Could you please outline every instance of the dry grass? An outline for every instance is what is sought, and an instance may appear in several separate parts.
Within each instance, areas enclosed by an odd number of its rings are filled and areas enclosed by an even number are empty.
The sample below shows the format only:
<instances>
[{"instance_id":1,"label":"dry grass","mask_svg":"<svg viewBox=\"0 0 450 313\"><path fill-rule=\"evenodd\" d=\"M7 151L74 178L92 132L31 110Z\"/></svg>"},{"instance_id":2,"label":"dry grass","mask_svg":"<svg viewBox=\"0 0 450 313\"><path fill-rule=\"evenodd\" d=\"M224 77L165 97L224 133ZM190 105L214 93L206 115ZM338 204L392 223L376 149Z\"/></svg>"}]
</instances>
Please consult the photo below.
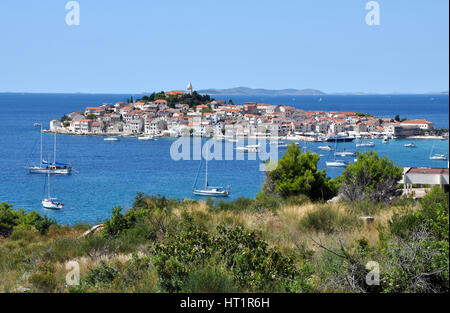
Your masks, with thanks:
<instances>
[{"instance_id":1,"label":"dry grass","mask_svg":"<svg viewBox=\"0 0 450 313\"><path fill-rule=\"evenodd\" d=\"M174 217L181 217L184 211L188 212L196 224L201 225L211 232L215 232L218 225L240 225L258 233L272 247L276 247L285 252L291 253L300 257L306 251L313 251L315 260L319 261L323 252L311 239L320 240L325 246L337 249L340 241L346 246L351 246L359 239L364 238L372 245L376 245L379 240L379 229L386 227L393 214L393 209L386 208L378 211L374 216L374 223L361 222L358 215L352 209L341 203L325 204L332 210L345 217L347 221L351 221L350 225L342 228L331 234L319 231L315 232L306 230L300 226L307 215L317 210L319 204L309 203L301 205L282 205L276 212L236 211L227 210L221 211L210 209L204 201L185 205L175 208L172 213ZM47 235L43 236L31 231L18 232L14 237L0 240L0 292L11 292L20 287L32 288L26 277L33 268L23 264L19 265L14 263L29 257L36 264L40 262L40 252L53 249L55 241L67 239L79 241L85 239L77 239L89 226L70 227L52 227ZM131 254L125 253L121 254L109 251L90 251L87 255L79 256L72 258L80 264L81 273L87 273L90 269L99 265L102 260L111 265L117 262L124 264L133 258ZM58 291L67 291L62 287L66 272L64 261L52 263L59 284ZM141 258L148 252L144 245L135 250ZM69 249L63 251L68 257L73 252ZM135 286L135 288L145 288L145 286ZM395 210L401 210L401 206ZM8 257L4 253L9 253Z\"/></svg>"}]
</instances>

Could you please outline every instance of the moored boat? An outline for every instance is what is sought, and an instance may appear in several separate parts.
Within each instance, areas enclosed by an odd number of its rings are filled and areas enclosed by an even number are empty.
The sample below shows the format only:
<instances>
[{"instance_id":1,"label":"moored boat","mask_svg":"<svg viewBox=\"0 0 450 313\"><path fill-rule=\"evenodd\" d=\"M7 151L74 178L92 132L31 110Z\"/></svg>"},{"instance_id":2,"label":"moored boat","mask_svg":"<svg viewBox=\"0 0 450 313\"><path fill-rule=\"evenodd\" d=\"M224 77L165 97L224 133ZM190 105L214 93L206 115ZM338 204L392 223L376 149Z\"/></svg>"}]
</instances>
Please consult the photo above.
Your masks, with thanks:
<instances>
[{"instance_id":1,"label":"moored boat","mask_svg":"<svg viewBox=\"0 0 450 313\"><path fill-rule=\"evenodd\" d=\"M339 160L334 160L336 161L327 161L326 164L327 167L345 167L347 166L347 162Z\"/></svg>"},{"instance_id":2,"label":"moored boat","mask_svg":"<svg viewBox=\"0 0 450 313\"><path fill-rule=\"evenodd\" d=\"M117 137L106 137L105 136L104 141L118 141L121 140Z\"/></svg>"},{"instance_id":3,"label":"moored boat","mask_svg":"<svg viewBox=\"0 0 450 313\"><path fill-rule=\"evenodd\" d=\"M332 149L332 147L328 145L324 146L320 146L319 145L318 150L327 151L331 151Z\"/></svg>"},{"instance_id":4,"label":"moored boat","mask_svg":"<svg viewBox=\"0 0 450 313\"><path fill-rule=\"evenodd\" d=\"M39 165L33 165L24 167L29 171L30 174L51 174L66 175L71 174L73 169L72 165L66 163L56 162L56 132L54 132L54 155L53 162L50 162L43 160L43 135L42 137L43 132L42 123L35 123L34 126L36 127L40 127L40 161Z\"/></svg>"},{"instance_id":5,"label":"moored boat","mask_svg":"<svg viewBox=\"0 0 450 313\"><path fill-rule=\"evenodd\" d=\"M59 210L63 208L64 207L64 203L60 202L57 198L52 198L50 194L50 173L48 173L47 184L47 193L48 191L47 198L46 198L42 200L42 204L43 208L50 209L54 209Z\"/></svg>"},{"instance_id":6,"label":"moored boat","mask_svg":"<svg viewBox=\"0 0 450 313\"><path fill-rule=\"evenodd\" d=\"M231 189L230 187L225 188L223 187L215 187L209 186L208 177L208 156L207 154L205 164L206 162L205 184L203 189L197 189L195 188L200 170L201 168L201 162L200 164L194 184L193 189L192 191L194 195L200 196L219 197L227 197L230 195Z\"/></svg>"}]
</instances>

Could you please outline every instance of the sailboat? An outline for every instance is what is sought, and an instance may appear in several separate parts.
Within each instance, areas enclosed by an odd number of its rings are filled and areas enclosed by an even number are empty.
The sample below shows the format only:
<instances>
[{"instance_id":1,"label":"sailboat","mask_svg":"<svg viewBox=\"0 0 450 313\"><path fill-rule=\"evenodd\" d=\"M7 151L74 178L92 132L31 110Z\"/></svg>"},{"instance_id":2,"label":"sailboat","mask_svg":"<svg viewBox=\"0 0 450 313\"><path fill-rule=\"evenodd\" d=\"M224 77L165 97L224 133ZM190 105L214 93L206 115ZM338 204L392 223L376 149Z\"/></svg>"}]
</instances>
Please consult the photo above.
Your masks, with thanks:
<instances>
[{"instance_id":1,"label":"sailboat","mask_svg":"<svg viewBox=\"0 0 450 313\"><path fill-rule=\"evenodd\" d=\"M35 123L34 126L40 127L40 135L41 133L40 142L40 164L37 166L24 167L30 171L30 173L35 174L57 174L66 175L70 174L73 168L70 164L61 163L56 161L56 130L54 133L54 158L53 163L43 160L43 132L42 123Z\"/></svg>"},{"instance_id":2,"label":"sailboat","mask_svg":"<svg viewBox=\"0 0 450 313\"><path fill-rule=\"evenodd\" d=\"M222 197L226 197L230 196L231 188L227 187L228 188L220 187L215 187L209 186L208 177L208 155L206 158L206 169L205 182L204 189L195 189L195 188L197 181L198 176L201 168L201 162L200 164L196 179L194 183L193 189L193 193L198 196Z\"/></svg>"},{"instance_id":3,"label":"sailboat","mask_svg":"<svg viewBox=\"0 0 450 313\"><path fill-rule=\"evenodd\" d=\"M336 160L336 157L337 153L335 153L334 156L334 161L327 161L326 164L327 167L346 167L348 163L342 160ZM336 139L335 146L335 152L337 148L337 141Z\"/></svg>"},{"instance_id":4,"label":"sailboat","mask_svg":"<svg viewBox=\"0 0 450 313\"><path fill-rule=\"evenodd\" d=\"M430 154L429 159L432 160L447 160L447 156L444 154L433 154L434 148L435 148L435 144L433 144L433 146L430 152Z\"/></svg>"},{"instance_id":5,"label":"sailboat","mask_svg":"<svg viewBox=\"0 0 450 313\"><path fill-rule=\"evenodd\" d=\"M47 198L43 199L42 202L42 206L47 209L56 209L58 210L63 208L64 207L64 203L60 202L57 198L52 198L50 192L50 173L48 173L47 183L47 189L48 193Z\"/></svg>"}]
</instances>

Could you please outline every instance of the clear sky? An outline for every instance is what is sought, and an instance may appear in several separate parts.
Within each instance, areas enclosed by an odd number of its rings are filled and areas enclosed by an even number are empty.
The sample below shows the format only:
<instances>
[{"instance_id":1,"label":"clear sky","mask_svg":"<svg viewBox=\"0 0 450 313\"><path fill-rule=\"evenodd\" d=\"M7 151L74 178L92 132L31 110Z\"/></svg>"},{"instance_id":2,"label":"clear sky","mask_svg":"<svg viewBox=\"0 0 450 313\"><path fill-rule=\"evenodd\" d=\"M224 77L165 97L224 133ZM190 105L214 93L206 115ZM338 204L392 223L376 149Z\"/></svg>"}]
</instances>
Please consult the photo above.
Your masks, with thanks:
<instances>
[{"instance_id":1,"label":"clear sky","mask_svg":"<svg viewBox=\"0 0 450 313\"><path fill-rule=\"evenodd\" d=\"M192 81L194 89L213 88L227 88L241 86L275 89L288 88L313 88L328 92L374 92L381 93L402 92L406 93L448 91L449 81L449 0L380 0L380 26L366 25L366 0L112 0L80 0L80 26L66 26L66 0L0 0L0 91L13 92L70 92L135 93L174 89L185 89L188 81Z\"/></svg>"}]
</instances>

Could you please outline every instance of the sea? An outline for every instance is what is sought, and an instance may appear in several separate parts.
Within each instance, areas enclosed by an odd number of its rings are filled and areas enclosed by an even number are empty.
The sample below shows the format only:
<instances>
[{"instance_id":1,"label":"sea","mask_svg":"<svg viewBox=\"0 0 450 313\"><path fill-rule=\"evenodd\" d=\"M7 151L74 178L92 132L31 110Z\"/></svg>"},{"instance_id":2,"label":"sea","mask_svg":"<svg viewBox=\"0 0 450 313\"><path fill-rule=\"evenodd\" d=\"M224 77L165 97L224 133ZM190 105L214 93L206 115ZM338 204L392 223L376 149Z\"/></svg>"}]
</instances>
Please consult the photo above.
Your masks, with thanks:
<instances>
[{"instance_id":1,"label":"sea","mask_svg":"<svg viewBox=\"0 0 450 313\"><path fill-rule=\"evenodd\" d=\"M61 224L73 224L83 222L94 224L109 218L113 207L120 206L125 209L130 207L137 192L176 198L203 199L193 195L192 191L198 175L197 188L204 184L205 170L204 160L173 160L170 151L175 139L159 139L155 141L141 141L134 137L124 138L116 142L104 141L102 137L57 135L57 161L70 163L76 168L71 176L52 176L50 180L51 194L59 198L65 205L61 211L44 210L40 204L47 191L47 179L45 175L29 174L24 167L39 162L40 131L33 123L40 122L48 129L50 120L57 119L68 113L82 110L86 107L123 101L132 96L136 99L143 95L129 94L38 94L0 93L0 202L12 203L15 209L35 210L57 220ZM431 95L332 95L302 96L222 95L213 97L240 104L249 101L286 105L306 110L348 111L369 113L379 117L393 117L398 114L402 118L421 118L433 121L436 128L449 128L449 96L445 94ZM247 156L242 160L213 160L208 162L209 185L231 186L232 190L228 201L240 197L254 197L263 185L265 173L260 170L261 160ZM388 157L403 167L448 167L448 161L429 161L430 152L449 154L448 140L396 140L384 145L380 140L373 140L375 144L374 150ZM326 168L325 161L335 158L332 154L316 149L321 144L300 142L300 148L321 154L318 167L326 170L328 176L333 177L340 175L342 168ZM44 158L53 160L53 134L44 134ZM340 143L338 149L355 150L355 143ZM404 143L415 142L416 148L405 148ZM278 152L280 158L285 149Z\"/></svg>"}]
</instances>

